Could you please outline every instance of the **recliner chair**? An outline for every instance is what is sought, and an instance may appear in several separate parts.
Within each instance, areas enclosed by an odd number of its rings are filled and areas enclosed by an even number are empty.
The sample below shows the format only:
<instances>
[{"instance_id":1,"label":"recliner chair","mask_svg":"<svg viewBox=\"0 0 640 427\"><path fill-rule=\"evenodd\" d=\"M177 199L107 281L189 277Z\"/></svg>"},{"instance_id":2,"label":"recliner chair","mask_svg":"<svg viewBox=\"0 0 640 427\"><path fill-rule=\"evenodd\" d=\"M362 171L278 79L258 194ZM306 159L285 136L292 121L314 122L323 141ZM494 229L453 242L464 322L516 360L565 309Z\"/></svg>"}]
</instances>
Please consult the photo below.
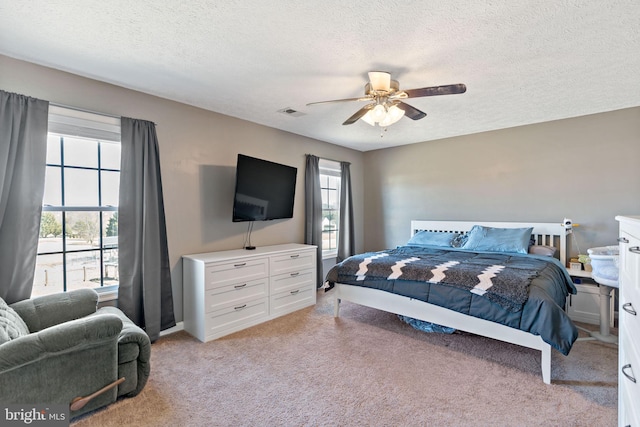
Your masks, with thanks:
<instances>
[{"instance_id":1,"label":"recliner chair","mask_svg":"<svg viewBox=\"0 0 640 427\"><path fill-rule=\"evenodd\" d=\"M150 371L150 340L146 333L115 307L104 307L97 309L98 293L92 289L80 289L69 292L49 295L18 302L8 306L0 298L0 327L4 327L4 342L0 341L0 401L4 403L37 404L69 404L72 418L109 404L123 396L129 397L137 395L146 384Z\"/></svg>"}]
</instances>

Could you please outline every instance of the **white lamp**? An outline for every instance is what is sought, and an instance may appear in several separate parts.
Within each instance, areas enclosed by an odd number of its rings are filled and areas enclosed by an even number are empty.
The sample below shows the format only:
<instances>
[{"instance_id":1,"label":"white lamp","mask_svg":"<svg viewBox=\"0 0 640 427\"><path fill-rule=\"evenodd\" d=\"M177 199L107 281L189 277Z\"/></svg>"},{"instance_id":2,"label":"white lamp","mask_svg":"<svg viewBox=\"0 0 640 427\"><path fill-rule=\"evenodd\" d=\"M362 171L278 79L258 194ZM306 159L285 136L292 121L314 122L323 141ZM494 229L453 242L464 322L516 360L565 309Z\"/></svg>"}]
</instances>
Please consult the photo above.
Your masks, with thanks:
<instances>
[{"instance_id":1,"label":"white lamp","mask_svg":"<svg viewBox=\"0 0 640 427\"><path fill-rule=\"evenodd\" d=\"M378 123L380 127L385 127L395 123L401 119L406 112L395 105L391 105L387 110L386 116L383 120Z\"/></svg>"},{"instance_id":2,"label":"white lamp","mask_svg":"<svg viewBox=\"0 0 640 427\"><path fill-rule=\"evenodd\" d=\"M361 119L372 126L378 125L382 127L385 127L395 123L403 117L405 113L405 111L401 109L394 104L386 103L377 105L366 113Z\"/></svg>"},{"instance_id":3,"label":"white lamp","mask_svg":"<svg viewBox=\"0 0 640 427\"><path fill-rule=\"evenodd\" d=\"M376 122L374 120L372 116L372 110L369 110L361 119L367 123L372 126L375 126Z\"/></svg>"},{"instance_id":4,"label":"white lamp","mask_svg":"<svg viewBox=\"0 0 640 427\"><path fill-rule=\"evenodd\" d=\"M375 122L379 122L385 119L387 112L385 105L379 104L378 104L370 111L372 118Z\"/></svg>"}]
</instances>

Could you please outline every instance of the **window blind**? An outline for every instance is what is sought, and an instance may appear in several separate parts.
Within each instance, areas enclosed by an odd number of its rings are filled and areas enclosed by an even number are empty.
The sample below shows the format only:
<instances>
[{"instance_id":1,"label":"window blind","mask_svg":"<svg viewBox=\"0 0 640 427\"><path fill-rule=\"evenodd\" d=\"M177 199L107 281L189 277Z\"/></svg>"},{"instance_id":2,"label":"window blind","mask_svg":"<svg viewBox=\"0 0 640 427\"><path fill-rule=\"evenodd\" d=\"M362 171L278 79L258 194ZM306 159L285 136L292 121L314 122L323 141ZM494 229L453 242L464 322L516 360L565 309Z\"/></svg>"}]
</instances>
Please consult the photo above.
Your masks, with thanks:
<instances>
[{"instance_id":1,"label":"window blind","mask_svg":"<svg viewBox=\"0 0 640 427\"><path fill-rule=\"evenodd\" d=\"M336 161L325 159L319 158L319 164L320 174L339 177L341 173L340 163Z\"/></svg>"},{"instance_id":2,"label":"window blind","mask_svg":"<svg viewBox=\"0 0 640 427\"><path fill-rule=\"evenodd\" d=\"M50 104L49 109L48 132L65 135L69 135L86 138L96 139L104 141L120 142L120 118L80 110L66 107L58 106Z\"/></svg>"}]
</instances>

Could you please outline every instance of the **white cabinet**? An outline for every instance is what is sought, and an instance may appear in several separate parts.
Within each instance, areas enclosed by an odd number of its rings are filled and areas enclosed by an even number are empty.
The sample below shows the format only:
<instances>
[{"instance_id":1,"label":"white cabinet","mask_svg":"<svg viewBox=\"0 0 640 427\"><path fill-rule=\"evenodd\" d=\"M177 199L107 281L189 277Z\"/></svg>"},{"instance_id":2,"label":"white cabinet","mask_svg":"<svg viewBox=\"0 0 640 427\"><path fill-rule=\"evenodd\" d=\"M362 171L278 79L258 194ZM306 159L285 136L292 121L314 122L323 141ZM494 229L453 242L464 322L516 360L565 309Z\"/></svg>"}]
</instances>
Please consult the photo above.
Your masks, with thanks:
<instances>
[{"instance_id":1,"label":"white cabinet","mask_svg":"<svg viewBox=\"0 0 640 427\"><path fill-rule=\"evenodd\" d=\"M620 274L619 345L619 394L618 399L619 411L618 426L640 426L640 362L640 320L639 316L640 306L640 217L629 217L619 216L615 218L620 222Z\"/></svg>"},{"instance_id":2,"label":"white cabinet","mask_svg":"<svg viewBox=\"0 0 640 427\"><path fill-rule=\"evenodd\" d=\"M316 303L316 246L293 244L260 247L250 251L244 249L188 255L183 255L184 327L187 332L204 342L215 339Z\"/></svg>"}]
</instances>

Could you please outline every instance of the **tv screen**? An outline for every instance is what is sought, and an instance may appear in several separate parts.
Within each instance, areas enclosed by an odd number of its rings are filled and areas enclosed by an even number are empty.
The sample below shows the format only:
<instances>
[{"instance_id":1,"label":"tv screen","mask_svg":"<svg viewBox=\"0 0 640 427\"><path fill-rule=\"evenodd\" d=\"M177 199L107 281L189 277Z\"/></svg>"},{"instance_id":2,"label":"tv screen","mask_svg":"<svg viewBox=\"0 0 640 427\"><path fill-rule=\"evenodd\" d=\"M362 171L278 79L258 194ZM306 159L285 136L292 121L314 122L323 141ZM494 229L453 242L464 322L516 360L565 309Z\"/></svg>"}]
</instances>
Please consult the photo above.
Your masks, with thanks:
<instances>
[{"instance_id":1,"label":"tv screen","mask_svg":"<svg viewBox=\"0 0 640 427\"><path fill-rule=\"evenodd\" d=\"M248 221L262 221L287 218L293 218L293 213L297 168L239 154L237 162L235 192L233 206L233 222Z\"/></svg>"}]
</instances>

